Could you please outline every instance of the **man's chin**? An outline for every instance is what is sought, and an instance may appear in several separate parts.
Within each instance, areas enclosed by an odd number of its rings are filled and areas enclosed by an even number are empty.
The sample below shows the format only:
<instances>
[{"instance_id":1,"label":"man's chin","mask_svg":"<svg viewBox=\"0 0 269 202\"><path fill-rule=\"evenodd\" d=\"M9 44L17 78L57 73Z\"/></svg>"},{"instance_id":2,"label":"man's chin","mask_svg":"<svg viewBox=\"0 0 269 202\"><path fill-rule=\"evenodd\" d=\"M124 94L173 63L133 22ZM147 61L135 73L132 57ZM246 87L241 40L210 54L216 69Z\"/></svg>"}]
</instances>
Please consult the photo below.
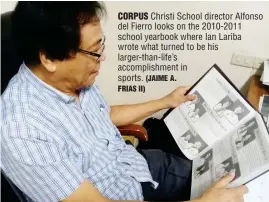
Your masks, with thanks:
<instances>
[{"instance_id":1,"label":"man's chin","mask_svg":"<svg viewBox=\"0 0 269 202\"><path fill-rule=\"evenodd\" d=\"M95 81L95 78L89 81L86 81L88 82L83 84L83 88L87 88L93 85Z\"/></svg>"},{"instance_id":2,"label":"man's chin","mask_svg":"<svg viewBox=\"0 0 269 202\"><path fill-rule=\"evenodd\" d=\"M95 80L96 82L96 77L98 74L97 72L95 75L93 74L87 78L89 79L83 83L82 84L82 88L87 88L94 84Z\"/></svg>"}]
</instances>

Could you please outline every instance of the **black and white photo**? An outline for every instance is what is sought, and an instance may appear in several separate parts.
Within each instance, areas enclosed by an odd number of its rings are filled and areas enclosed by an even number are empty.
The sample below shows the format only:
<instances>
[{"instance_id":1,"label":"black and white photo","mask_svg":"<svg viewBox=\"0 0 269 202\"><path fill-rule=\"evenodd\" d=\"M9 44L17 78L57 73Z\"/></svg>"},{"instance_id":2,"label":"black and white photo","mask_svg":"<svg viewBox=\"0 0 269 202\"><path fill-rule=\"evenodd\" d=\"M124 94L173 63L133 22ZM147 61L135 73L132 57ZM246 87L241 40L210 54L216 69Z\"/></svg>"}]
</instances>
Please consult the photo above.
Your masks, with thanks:
<instances>
[{"instance_id":1,"label":"black and white photo","mask_svg":"<svg viewBox=\"0 0 269 202\"><path fill-rule=\"evenodd\" d=\"M259 109L264 118L266 122L268 122L269 108L269 96L264 96L261 98L261 102L259 108Z\"/></svg>"},{"instance_id":2,"label":"black and white photo","mask_svg":"<svg viewBox=\"0 0 269 202\"><path fill-rule=\"evenodd\" d=\"M255 118L253 118L238 129L238 131L237 136L236 134L234 140L236 147L236 149L239 150L241 149L256 139L256 137L255 133L259 131L258 126L256 121Z\"/></svg>"},{"instance_id":3,"label":"black and white photo","mask_svg":"<svg viewBox=\"0 0 269 202\"><path fill-rule=\"evenodd\" d=\"M252 118L252 119L241 126L238 130L238 134L242 134L246 132L247 131L252 131L258 128L258 126L257 122L255 118Z\"/></svg>"},{"instance_id":4,"label":"black and white photo","mask_svg":"<svg viewBox=\"0 0 269 202\"><path fill-rule=\"evenodd\" d=\"M225 96L220 102L216 104L213 108L219 116L219 117L223 117L224 113L225 110L233 104L233 102L229 96Z\"/></svg>"},{"instance_id":5,"label":"black and white photo","mask_svg":"<svg viewBox=\"0 0 269 202\"><path fill-rule=\"evenodd\" d=\"M246 116L249 112L249 110L238 100L236 100L231 106L227 107L227 109L223 112L223 116L233 125L235 125Z\"/></svg>"},{"instance_id":6,"label":"black and white photo","mask_svg":"<svg viewBox=\"0 0 269 202\"><path fill-rule=\"evenodd\" d=\"M206 111L204 107L202 105L198 104L197 103L195 110L193 111L189 111L188 115L193 123L194 122L195 122L206 113Z\"/></svg>"},{"instance_id":7,"label":"black and white photo","mask_svg":"<svg viewBox=\"0 0 269 202\"><path fill-rule=\"evenodd\" d=\"M254 135L254 130L252 131L247 131L244 135L240 134L238 134L238 138L236 140L235 138L235 143L237 150L239 150L246 146L247 145L251 142L255 140L256 138L255 133Z\"/></svg>"},{"instance_id":8,"label":"black and white photo","mask_svg":"<svg viewBox=\"0 0 269 202\"><path fill-rule=\"evenodd\" d=\"M216 179L218 179L228 174L229 172L234 171L235 173L235 178L232 180L234 180L240 177L241 175L241 173L238 161L237 159L233 159L233 157L230 157L221 163L217 165L216 164L215 171Z\"/></svg>"},{"instance_id":9,"label":"black and white photo","mask_svg":"<svg viewBox=\"0 0 269 202\"><path fill-rule=\"evenodd\" d=\"M202 97L198 91L194 91L196 92L193 92L193 96L194 95L197 97L192 101L185 102L185 104L189 111L194 111L197 107L197 105L201 105L204 101L203 97Z\"/></svg>"},{"instance_id":10,"label":"black and white photo","mask_svg":"<svg viewBox=\"0 0 269 202\"><path fill-rule=\"evenodd\" d=\"M187 130L183 135L178 138L178 144L185 150L192 155L195 156L197 155L204 150L207 146L207 144L203 140L197 133L193 134L190 130Z\"/></svg>"},{"instance_id":11,"label":"black and white photo","mask_svg":"<svg viewBox=\"0 0 269 202\"><path fill-rule=\"evenodd\" d=\"M196 165L195 170L195 178L197 178L202 175L209 170L210 166L210 162L212 162L213 154L213 152L211 148L209 151L208 151L200 157L199 161Z\"/></svg>"},{"instance_id":12,"label":"black and white photo","mask_svg":"<svg viewBox=\"0 0 269 202\"><path fill-rule=\"evenodd\" d=\"M240 177L241 175L240 167L238 162L233 164L235 172L235 178L232 180L234 180Z\"/></svg>"},{"instance_id":13,"label":"black and white photo","mask_svg":"<svg viewBox=\"0 0 269 202\"><path fill-rule=\"evenodd\" d=\"M233 157L230 157L221 163L217 165L216 164L215 170L216 178L218 179L226 175L231 171L234 169L232 158Z\"/></svg>"}]
</instances>

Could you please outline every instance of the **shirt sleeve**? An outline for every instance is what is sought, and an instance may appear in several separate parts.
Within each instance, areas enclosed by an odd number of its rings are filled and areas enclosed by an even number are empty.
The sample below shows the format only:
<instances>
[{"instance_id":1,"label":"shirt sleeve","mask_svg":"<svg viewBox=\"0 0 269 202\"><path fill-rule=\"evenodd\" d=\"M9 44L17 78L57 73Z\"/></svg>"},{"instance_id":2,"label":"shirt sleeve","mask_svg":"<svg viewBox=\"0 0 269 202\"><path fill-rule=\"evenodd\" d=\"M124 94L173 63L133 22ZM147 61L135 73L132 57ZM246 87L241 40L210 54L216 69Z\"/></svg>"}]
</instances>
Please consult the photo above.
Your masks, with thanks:
<instances>
[{"instance_id":1,"label":"shirt sleeve","mask_svg":"<svg viewBox=\"0 0 269 202\"><path fill-rule=\"evenodd\" d=\"M3 171L8 177L20 190L34 201L37 202L50 202L62 200L73 193L80 185L84 178L82 173L70 156L66 145L58 143L50 139L47 135L36 129L24 123L13 122L1 127L1 133L2 139L1 144L2 150L1 157Z\"/></svg>"}]
</instances>

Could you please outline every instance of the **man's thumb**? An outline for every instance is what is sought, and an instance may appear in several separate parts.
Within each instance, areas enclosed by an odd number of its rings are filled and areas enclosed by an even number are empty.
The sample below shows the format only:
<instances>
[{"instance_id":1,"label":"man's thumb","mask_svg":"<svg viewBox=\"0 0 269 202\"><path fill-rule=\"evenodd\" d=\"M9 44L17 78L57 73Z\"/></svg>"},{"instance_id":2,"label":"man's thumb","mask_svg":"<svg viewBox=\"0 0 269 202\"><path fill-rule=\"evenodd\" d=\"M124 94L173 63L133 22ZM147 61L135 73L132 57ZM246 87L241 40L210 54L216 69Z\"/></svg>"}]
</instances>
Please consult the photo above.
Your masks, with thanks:
<instances>
[{"instance_id":1,"label":"man's thumb","mask_svg":"<svg viewBox=\"0 0 269 202\"><path fill-rule=\"evenodd\" d=\"M185 101L192 101L196 99L196 96L192 94L189 94L185 96Z\"/></svg>"},{"instance_id":2,"label":"man's thumb","mask_svg":"<svg viewBox=\"0 0 269 202\"><path fill-rule=\"evenodd\" d=\"M229 184L234 178L235 176L235 172L233 171L231 172L225 176L220 180L216 183L214 187L217 188L226 188Z\"/></svg>"}]
</instances>

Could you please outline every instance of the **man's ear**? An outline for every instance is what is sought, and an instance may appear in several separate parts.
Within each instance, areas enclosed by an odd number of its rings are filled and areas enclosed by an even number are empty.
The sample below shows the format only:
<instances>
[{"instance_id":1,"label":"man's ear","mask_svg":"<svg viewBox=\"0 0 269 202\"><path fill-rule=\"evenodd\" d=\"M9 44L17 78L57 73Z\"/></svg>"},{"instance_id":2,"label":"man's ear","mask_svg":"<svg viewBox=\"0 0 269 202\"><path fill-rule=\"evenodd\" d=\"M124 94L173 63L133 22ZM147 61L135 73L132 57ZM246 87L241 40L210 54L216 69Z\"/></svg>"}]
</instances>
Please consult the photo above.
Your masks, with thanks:
<instances>
[{"instance_id":1,"label":"man's ear","mask_svg":"<svg viewBox=\"0 0 269 202\"><path fill-rule=\"evenodd\" d=\"M52 73L56 71L56 63L50 59L48 59L46 55L42 52L40 52L39 55L40 60L42 64L46 69L48 71Z\"/></svg>"}]
</instances>

